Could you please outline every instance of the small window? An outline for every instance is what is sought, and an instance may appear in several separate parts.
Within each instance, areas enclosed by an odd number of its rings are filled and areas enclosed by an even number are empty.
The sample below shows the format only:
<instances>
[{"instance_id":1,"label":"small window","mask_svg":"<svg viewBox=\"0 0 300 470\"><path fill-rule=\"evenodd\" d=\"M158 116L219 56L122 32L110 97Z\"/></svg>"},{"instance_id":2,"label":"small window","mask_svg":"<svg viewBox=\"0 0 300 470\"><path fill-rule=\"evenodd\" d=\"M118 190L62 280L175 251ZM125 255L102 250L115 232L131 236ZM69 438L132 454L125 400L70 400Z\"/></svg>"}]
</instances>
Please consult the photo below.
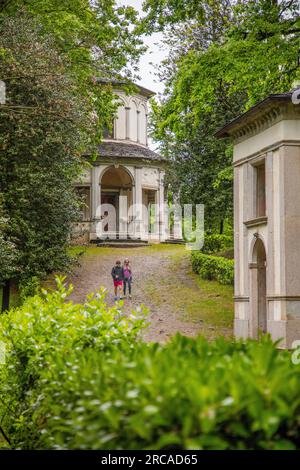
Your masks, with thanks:
<instances>
[{"instance_id":1,"label":"small window","mask_svg":"<svg viewBox=\"0 0 300 470\"><path fill-rule=\"evenodd\" d=\"M78 195L79 196L81 213L81 218L80 216L81 221L86 221L90 220L90 187L87 187L83 186L81 187L76 187L76 191Z\"/></svg>"},{"instance_id":2,"label":"small window","mask_svg":"<svg viewBox=\"0 0 300 470\"><path fill-rule=\"evenodd\" d=\"M256 217L262 217L266 215L266 180L265 163L259 165L255 167L256 175Z\"/></svg>"},{"instance_id":3,"label":"small window","mask_svg":"<svg viewBox=\"0 0 300 470\"><path fill-rule=\"evenodd\" d=\"M140 112L141 111L137 110L137 142L140 142Z\"/></svg>"}]
</instances>

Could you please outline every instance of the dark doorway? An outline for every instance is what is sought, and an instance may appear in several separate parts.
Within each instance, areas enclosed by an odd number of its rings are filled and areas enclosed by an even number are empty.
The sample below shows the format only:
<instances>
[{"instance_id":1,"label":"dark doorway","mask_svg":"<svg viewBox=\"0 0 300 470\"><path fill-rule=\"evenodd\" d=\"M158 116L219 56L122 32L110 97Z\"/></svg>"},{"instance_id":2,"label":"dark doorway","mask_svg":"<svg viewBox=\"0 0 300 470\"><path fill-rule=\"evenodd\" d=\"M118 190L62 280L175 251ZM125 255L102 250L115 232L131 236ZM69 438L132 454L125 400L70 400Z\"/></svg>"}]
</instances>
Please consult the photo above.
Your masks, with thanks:
<instances>
[{"instance_id":1,"label":"dark doorway","mask_svg":"<svg viewBox=\"0 0 300 470\"><path fill-rule=\"evenodd\" d=\"M264 245L261 239L257 239L253 251L252 278L252 290L251 294L252 302L252 307L251 311L253 330L253 336L258 337L259 332L266 333L267 331L267 296L266 287L267 283L266 276L266 253Z\"/></svg>"},{"instance_id":2,"label":"dark doorway","mask_svg":"<svg viewBox=\"0 0 300 470\"><path fill-rule=\"evenodd\" d=\"M257 267L258 273L257 277L258 301L258 327L260 332L267 333L267 312L266 289L266 254L264 246L262 242L258 246L257 263Z\"/></svg>"},{"instance_id":3,"label":"dark doorway","mask_svg":"<svg viewBox=\"0 0 300 470\"><path fill-rule=\"evenodd\" d=\"M104 222L103 231L108 233L109 229L109 225L108 218L113 217L112 225L113 229L109 231L115 232L117 237L119 228L119 224L118 220L119 218L118 209L119 197L119 193L109 193L101 192L101 217L107 219L107 223ZM110 205L115 209L111 212L109 207L106 207L106 205Z\"/></svg>"}]
</instances>

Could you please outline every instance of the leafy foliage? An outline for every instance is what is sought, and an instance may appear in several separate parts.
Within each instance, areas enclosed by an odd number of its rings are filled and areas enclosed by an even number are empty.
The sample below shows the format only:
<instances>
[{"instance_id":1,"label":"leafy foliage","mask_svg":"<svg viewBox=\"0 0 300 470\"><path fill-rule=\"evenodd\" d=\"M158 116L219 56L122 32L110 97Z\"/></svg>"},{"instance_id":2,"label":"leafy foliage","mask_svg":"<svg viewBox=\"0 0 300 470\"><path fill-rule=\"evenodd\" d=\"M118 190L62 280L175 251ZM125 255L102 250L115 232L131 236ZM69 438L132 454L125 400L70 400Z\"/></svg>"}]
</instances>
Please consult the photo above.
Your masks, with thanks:
<instances>
[{"instance_id":1,"label":"leafy foliage","mask_svg":"<svg viewBox=\"0 0 300 470\"><path fill-rule=\"evenodd\" d=\"M5 231L9 225L9 219L4 216L0 200L0 286L3 281L13 278L17 275L18 257L18 253L14 244L10 241L6 239L4 235Z\"/></svg>"},{"instance_id":2,"label":"leafy foliage","mask_svg":"<svg viewBox=\"0 0 300 470\"><path fill-rule=\"evenodd\" d=\"M118 307L108 308L105 302L105 293L103 289L94 295L90 295L83 305L76 305L65 301L72 290L72 286L66 287L62 278L57 278L57 291L51 292L43 291L41 295L28 298L21 307L11 311L6 315L1 315L0 341L6 345L6 365L1 368L0 393L1 400L0 405L1 416L0 421L6 429L6 434L11 436L12 446L30 448L35 446L35 441L39 426L37 422L33 422L36 407L44 395L46 382L44 372L48 367L53 368L56 364L71 363L74 352L76 357L80 358L84 350L94 350L99 352L99 357L107 355L108 351L115 347L122 351L125 345L132 347L140 330L145 323L145 312L141 310L139 314L132 313L129 317L122 314ZM53 398L60 395L58 385L53 383ZM63 378L64 372L59 370L59 377ZM35 405L32 400L37 400Z\"/></svg>"},{"instance_id":3,"label":"leafy foliage","mask_svg":"<svg viewBox=\"0 0 300 470\"><path fill-rule=\"evenodd\" d=\"M199 252L192 252L192 263L193 271L198 274L204 279L213 280L217 280L220 284L229 285L233 285L234 281L234 260L228 259L222 257L209 255Z\"/></svg>"},{"instance_id":4,"label":"leafy foliage","mask_svg":"<svg viewBox=\"0 0 300 470\"><path fill-rule=\"evenodd\" d=\"M143 28L150 32L164 29L166 24L170 24L173 25L184 20L196 17L202 21L204 18L204 4L203 0L184 0L180 2L176 0L145 0L143 3L143 9L147 14L143 22Z\"/></svg>"},{"instance_id":5,"label":"leafy foliage","mask_svg":"<svg viewBox=\"0 0 300 470\"><path fill-rule=\"evenodd\" d=\"M214 234L212 235L205 235L205 238L204 245L201 251L204 253L208 254L219 253L227 250L233 247L233 238L228 235L224 235Z\"/></svg>"},{"instance_id":6,"label":"leafy foliage","mask_svg":"<svg viewBox=\"0 0 300 470\"><path fill-rule=\"evenodd\" d=\"M125 318L116 306L109 310L105 304L103 293L89 297L84 305L74 305L66 300L69 290L59 281L57 292L30 299L19 309L14 310L1 317L1 339L6 345L6 363L0 367L1 427L10 442L6 447L26 449L162 449L166 448L193 449L295 449L299 440L300 394L299 366L292 365L289 352L278 351L269 338L265 337L259 342L234 343L220 339L210 344L200 337L195 340L178 335L165 345L147 344L137 339L144 320L136 317Z\"/></svg>"},{"instance_id":7,"label":"leafy foliage","mask_svg":"<svg viewBox=\"0 0 300 470\"><path fill-rule=\"evenodd\" d=\"M39 26L33 23L31 19L22 15L17 18L10 18L0 24L0 47L2 58L0 65L0 74L7 82L7 104L0 106L0 141L1 145L0 162L0 191L2 195L3 212L9 216L9 222L3 229L3 235L7 243L13 243L19 255L16 266L19 276L25 279L35 275L41 275L62 268L67 262L68 258L65 252L71 225L77 215L76 199L73 188L74 179L79 175L82 167L80 153L88 144L89 132L93 132L94 123L90 118L83 99L76 94L76 86L68 73L66 58L59 57L53 46L52 38L42 39L39 33Z\"/></svg>"},{"instance_id":8,"label":"leafy foliage","mask_svg":"<svg viewBox=\"0 0 300 470\"><path fill-rule=\"evenodd\" d=\"M5 264L1 267L0 282L15 274L20 278L26 292L32 277L40 277L50 272L64 269L70 260L65 251L72 225L78 218L79 200L73 188L86 164L80 155L95 155L104 127L110 124L117 106L111 84L98 82L97 78L115 78L121 71L130 77L127 66L134 63L141 50L140 41L131 27L136 21L136 11L132 8L118 8L114 0L91 2L87 0L12 0L1 5L0 12L0 78L6 83L7 97L6 103L0 107L0 197L6 223L1 222L0 254Z\"/></svg>"},{"instance_id":9,"label":"leafy foliage","mask_svg":"<svg viewBox=\"0 0 300 470\"><path fill-rule=\"evenodd\" d=\"M299 4L297 0L276 2L263 0L234 2L230 0L183 2L164 1L156 2L149 0L144 4L148 14L144 21L147 27L162 28L167 32L165 41L171 52L159 72L160 78L165 80L166 90L161 103L154 103L152 121L153 137L161 146L161 152L174 163L170 181L173 191L180 189L181 202L203 203L206 207L206 229L222 232L223 222L232 216L232 174L230 169L232 154L231 146L216 139L215 132L224 124L269 94L288 90L300 75L299 60L299 35L300 29ZM170 11L174 14L171 20ZM177 21L174 27L173 18Z\"/></svg>"},{"instance_id":10,"label":"leafy foliage","mask_svg":"<svg viewBox=\"0 0 300 470\"><path fill-rule=\"evenodd\" d=\"M11 0L2 11L2 20L10 15L14 16L17 12L22 11L26 13L40 25L40 34L46 38L51 36L53 40L53 47L61 57L67 58L72 76L77 86L77 93L89 103L90 109L94 111L98 123L96 133L90 133L91 142L97 142L101 136L104 128L109 125L115 108L111 86L95 84L94 79L100 77L114 78L121 73L130 79L132 75L131 69L135 69L136 61L143 49L141 42L133 27L137 20L137 12L131 7L119 7L114 0L96 0L92 2L88 0Z\"/></svg>"}]
</instances>

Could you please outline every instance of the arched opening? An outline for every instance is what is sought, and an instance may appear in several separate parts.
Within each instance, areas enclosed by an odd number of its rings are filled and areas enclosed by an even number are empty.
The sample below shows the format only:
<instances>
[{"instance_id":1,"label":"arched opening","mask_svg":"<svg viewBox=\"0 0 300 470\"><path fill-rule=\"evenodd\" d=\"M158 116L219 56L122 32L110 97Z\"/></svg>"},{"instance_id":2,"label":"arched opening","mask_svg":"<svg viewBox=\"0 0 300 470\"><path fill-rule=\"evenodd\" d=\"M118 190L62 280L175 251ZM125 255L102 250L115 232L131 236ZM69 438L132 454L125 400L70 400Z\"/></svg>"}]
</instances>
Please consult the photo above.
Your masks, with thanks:
<instances>
[{"instance_id":1,"label":"arched opening","mask_svg":"<svg viewBox=\"0 0 300 470\"><path fill-rule=\"evenodd\" d=\"M129 173L124 167L120 166L114 167L116 166L112 166L107 168L102 176L101 183L101 187L108 189L116 189L118 190L123 189L127 189L132 187L132 179Z\"/></svg>"},{"instance_id":2,"label":"arched opening","mask_svg":"<svg viewBox=\"0 0 300 470\"><path fill-rule=\"evenodd\" d=\"M129 222L128 215L128 210L132 203L133 195L133 181L131 176L125 168L121 166L111 166L106 169L101 178L101 209L102 233L109 238L127 238L128 234L128 226Z\"/></svg>"},{"instance_id":3,"label":"arched opening","mask_svg":"<svg viewBox=\"0 0 300 470\"><path fill-rule=\"evenodd\" d=\"M264 244L262 240L258 238L255 243L253 248L251 268L252 275L251 276L251 300L252 306L251 310L252 330L252 335L257 339L259 332L266 333L267 331L267 309L266 286L266 252Z\"/></svg>"}]
</instances>

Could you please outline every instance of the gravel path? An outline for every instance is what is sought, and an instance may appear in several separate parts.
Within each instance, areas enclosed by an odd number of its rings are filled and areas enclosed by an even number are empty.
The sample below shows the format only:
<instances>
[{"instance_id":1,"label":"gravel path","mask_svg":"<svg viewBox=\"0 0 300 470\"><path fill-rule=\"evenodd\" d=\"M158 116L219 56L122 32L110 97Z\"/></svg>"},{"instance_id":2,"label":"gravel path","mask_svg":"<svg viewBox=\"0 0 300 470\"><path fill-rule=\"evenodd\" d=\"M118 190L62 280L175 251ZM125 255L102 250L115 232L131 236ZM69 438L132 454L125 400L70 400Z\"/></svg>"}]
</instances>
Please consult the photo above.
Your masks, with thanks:
<instances>
[{"instance_id":1,"label":"gravel path","mask_svg":"<svg viewBox=\"0 0 300 470\"><path fill-rule=\"evenodd\" d=\"M116 259L123 261L125 257L129 257L133 271L132 300L126 299L122 308L128 313L132 310L143 304L149 309L149 316L150 324L144 334L145 340L163 342L178 332L187 336L195 336L201 332L203 328L202 319L189 321L185 319L184 304L186 299L181 299L181 303L177 304L173 294L176 290L176 286L180 286L180 296L187 289L199 290L199 296L201 292L190 267L190 256L183 246L166 246L160 249L154 247L122 249L116 248L90 248L80 260L80 264L69 279L74 286L74 290L71 297L73 301L80 303L84 301L86 295L97 290L100 286L104 286L108 292L107 301L108 305L113 305L113 287L110 273Z\"/></svg>"}]
</instances>

